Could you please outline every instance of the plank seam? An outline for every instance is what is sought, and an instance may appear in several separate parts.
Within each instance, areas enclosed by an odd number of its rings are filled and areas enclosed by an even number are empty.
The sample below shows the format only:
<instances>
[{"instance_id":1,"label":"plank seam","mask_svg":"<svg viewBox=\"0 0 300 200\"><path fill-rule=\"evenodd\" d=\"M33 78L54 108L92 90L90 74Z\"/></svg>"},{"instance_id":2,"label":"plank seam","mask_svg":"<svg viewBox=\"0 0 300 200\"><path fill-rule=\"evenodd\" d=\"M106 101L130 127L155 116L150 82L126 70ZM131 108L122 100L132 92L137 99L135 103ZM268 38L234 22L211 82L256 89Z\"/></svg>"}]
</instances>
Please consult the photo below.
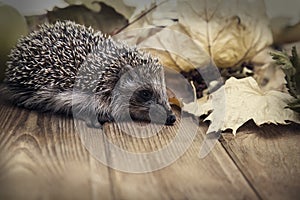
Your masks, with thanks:
<instances>
[{"instance_id":1,"label":"plank seam","mask_svg":"<svg viewBox=\"0 0 300 200\"><path fill-rule=\"evenodd\" d=\"M251 182L241 169L237 163L233 158L232 156L227 149L223 143L225 141L226 142L224 138L222 137L224 136L220 136L223 138L218 140L220 141L218 142L220 142L222 146L225 150L229 157L233 162L234 164L240 172L250 187L254 192L255 194L258 198L258 199L263 200L263 199L259 193ZM223 139L223 142L222 141Z\"/></svg>"}]
</instances>

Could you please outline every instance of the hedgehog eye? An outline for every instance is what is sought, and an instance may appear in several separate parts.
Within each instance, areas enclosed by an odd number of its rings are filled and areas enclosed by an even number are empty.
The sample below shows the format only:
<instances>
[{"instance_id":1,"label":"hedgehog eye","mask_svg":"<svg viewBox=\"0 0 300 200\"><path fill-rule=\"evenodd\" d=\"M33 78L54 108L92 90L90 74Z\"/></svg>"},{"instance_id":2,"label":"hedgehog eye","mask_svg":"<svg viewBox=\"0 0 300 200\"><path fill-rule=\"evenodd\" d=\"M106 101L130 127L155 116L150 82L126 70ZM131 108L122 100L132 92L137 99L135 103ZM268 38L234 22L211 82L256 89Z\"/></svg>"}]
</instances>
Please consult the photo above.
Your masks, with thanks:
<instances>
[{"instance_id":1,"label":"hedgehog eye","mask_svg":"<svg viewBox=\"0 0 300 200\"><path fill-rule=\"evenodd\" d=\"M143 100L148 101L152 98L152 94L153 95L151 91L147 90L141 90L140 92L139 90L139 95Z\"/></svg>"}]
</instances>

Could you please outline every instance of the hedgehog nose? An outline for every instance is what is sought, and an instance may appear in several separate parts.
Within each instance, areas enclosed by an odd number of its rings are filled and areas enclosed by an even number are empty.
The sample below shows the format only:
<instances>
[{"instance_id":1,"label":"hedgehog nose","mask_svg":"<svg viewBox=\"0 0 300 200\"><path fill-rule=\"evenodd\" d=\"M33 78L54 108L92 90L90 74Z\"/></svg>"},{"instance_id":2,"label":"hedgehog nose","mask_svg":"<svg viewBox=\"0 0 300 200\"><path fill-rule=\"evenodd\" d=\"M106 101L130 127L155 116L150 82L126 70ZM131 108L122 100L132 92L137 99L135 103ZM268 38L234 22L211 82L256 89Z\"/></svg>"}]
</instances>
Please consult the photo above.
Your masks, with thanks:
<instances>
[{"instance_id":1,"label":"hedgehog nose","mask_svg":"<svg viewBox=\"0 0 300 200\"><path fill-rule=\"evenodd\" d=\"M173 125L176 120L176 116L174 114L170 114L167 118L166 121L166 125Z\"/></svg>"}]
</instances>

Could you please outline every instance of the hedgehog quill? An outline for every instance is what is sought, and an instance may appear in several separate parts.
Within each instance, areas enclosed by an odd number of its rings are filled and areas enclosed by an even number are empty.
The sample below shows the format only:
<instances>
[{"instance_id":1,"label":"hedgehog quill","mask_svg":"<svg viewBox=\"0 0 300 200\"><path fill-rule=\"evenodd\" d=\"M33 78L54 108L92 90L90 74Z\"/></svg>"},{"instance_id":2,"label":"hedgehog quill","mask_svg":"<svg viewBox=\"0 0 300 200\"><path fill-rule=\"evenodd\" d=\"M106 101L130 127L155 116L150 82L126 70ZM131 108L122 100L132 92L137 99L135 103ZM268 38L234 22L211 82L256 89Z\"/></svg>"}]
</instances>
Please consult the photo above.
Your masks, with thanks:
<instances>
[{"instance_id":1,"label":"hedgehog quill","mask_svg":"<svg viewBox=\"0 0 300 200\"><path fill-rule=\"evenodd\" d=\"M19 106L31 109L69 114L78 112L90 127L100 127L103 123L125 118L124 109L128 108L131 118L138 121L150 121L154 119L149 110L155 105L156 109L153 115L158 117L165 114L165 121L161 122L170 125L174 124L176 118L172 111L167 98L163 67L157 59L122 42L113 40L90 28L68 21L58 22L54 24L42 24L39 29L20 39L9 56L5 78L5 89L11 100Z\"/></svg>"}]
</instances>

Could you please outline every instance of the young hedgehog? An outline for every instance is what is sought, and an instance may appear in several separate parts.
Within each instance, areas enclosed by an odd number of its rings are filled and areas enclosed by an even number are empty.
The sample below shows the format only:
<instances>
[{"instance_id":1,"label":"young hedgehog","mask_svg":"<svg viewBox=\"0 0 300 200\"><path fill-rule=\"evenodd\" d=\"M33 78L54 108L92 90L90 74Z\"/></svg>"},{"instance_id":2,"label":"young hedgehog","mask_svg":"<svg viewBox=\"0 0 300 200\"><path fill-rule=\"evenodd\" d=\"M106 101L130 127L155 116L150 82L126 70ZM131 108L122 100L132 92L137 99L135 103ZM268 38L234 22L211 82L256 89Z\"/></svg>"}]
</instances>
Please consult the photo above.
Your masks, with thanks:
<instances>
[{"instance_id":1,"label":"young hedgehog","mask_svg":"<svg viewBox=\"0 0 300 200\"><path fill-rule=\"evenodd\" d=\"M160 122L161 116L165 116L163 123L170 125L177 121L168 102L164 77L163 68L156 59L147 54L137 50L136 47L130 47L123 43L113 41L110 37L106 37L90 28L68 21L41 25L39 30L32 32L28 36L21 38L9 56L5 78L6 90L9 94L11 99L18 105L31 109L64 113L76 113L84 119L89 126L100 127L105 122L116 120L125 120L129 113L132 119L142 121L155 121Z\"/></svg>"}]
</instances>

